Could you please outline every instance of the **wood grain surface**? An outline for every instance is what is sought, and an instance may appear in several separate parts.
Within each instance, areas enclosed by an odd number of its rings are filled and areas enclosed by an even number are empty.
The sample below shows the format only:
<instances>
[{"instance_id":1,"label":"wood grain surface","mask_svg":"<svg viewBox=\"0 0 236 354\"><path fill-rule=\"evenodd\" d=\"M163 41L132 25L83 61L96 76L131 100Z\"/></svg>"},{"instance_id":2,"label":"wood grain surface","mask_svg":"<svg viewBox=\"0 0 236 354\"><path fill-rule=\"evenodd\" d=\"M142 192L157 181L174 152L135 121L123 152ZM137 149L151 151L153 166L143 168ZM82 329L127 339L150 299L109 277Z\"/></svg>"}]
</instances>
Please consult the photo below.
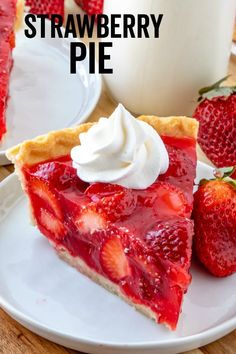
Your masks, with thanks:
<instances>
[{"instance_id":1,"label":"wood grain surface","mask_svg":"<svg viewBox=\"0 0 236 354\"><path fill-rule=\"evenodd\" d=\"M68 349L44 339L26 329L11 318L2 310L0 308L0 354L53 354L80 353L70 349ZM236 354L236 330L230 334L223 338L213 343L195 350L190 351L184 354ZM103 92L96 108L89 118L89 121L96 121L99 117L110 115L116 105L103 87ZM229 72L231 75L228 81L229 85L236 84L236 57L232 55L229 65ZM1 181L14 171L13 166L8 166L0 167L0 181ZM199 154L199 159L206 162L207 160L200 151ZM68 9L71 5L70 0L67 0Z\"/></svg>"}]
</instances>

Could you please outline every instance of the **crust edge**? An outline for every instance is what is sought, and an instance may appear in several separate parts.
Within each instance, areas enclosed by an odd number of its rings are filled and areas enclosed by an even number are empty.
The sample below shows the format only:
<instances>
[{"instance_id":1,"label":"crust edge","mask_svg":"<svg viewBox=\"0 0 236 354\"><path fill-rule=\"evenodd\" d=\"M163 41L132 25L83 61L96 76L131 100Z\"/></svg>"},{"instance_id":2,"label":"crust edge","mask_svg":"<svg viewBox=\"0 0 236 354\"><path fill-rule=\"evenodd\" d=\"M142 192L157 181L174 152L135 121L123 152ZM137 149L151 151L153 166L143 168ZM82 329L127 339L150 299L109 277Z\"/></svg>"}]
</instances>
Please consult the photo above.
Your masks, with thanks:
<instances>
[{"instance_id":1,"label":"crust edge","mask_svg":"<svg viewBox=\"0 0 236 354\"><path fill-rule=\"evenodd\" d=\"M68 154L73 147L80 144L79 134L88 130L94 123L85 123L73 128L67 128L57 131L52 131L45 135L39 136L32 140L29 140L7 150L6 154L8 159L19 167L25 164L31 165ZM144 115L137 118L149 124L161 135L176 136L178 137L185 136L191 137L196 139L198 130L198 123L196 119L184 117L165 117L167 118L152 116L144 116Z\"/></svg>"},{"instance_id":2,"label":"crust edge","mask_svg":"<svg viewBox=\"0 0 236 354\"><path fill-rule=\"evenodd\" d=\"M50 242L56 251L59 257L64 261L75 268L80 272L107 290L116 295L147 317L157 322L157 317L153 311L146 306L140 304L136 304L131 301L122 293L117 285L112 282L96 272L90 269L83 260L79 257L72 257L67 250L63 247L55 247L54 243Z\"/></svg>"},{"instance_id":3,"label":"crust edge","mask_svg":"<svg viewBox=\"0 0 236 354\"><path fill-rule=\"evenodd\" d=\"M199 122L194 118L183 116L160 117L143 115L138 118L139 119L149 124L161 135L173 136L180 137L186 136L191 137L196 139L197 137Z\"/></svg>"},{"instance_id":4,"label":"crust edge","mask_svg":"<svg viewBox=\"0 0 236 354\"><path fill-rule=\"evenodd\" d=\"M26 1L22 0L17 0L16 5L16 14L15 27L15 31L17 31L21 29L23 25L24 8L24 2Z\"/></svg>"},{"instance_id":5,"label":"crust edge","mask_svg":"<svg viewBox=\"0 0 236 354\"><path fill-rule=\"evenodd\" d=\"M62 130L57 131L53 131L45 135L39 136L32 140L28 140L7 150L6 155L8 159L19 167L25 164L32 165L52 158L56 158L65 155L69 153L73 146L80 144L79 135L80 133L85 132L94 124L92 123L86 123L74 128L66 128Z\"/></svg>"}]
</instances>

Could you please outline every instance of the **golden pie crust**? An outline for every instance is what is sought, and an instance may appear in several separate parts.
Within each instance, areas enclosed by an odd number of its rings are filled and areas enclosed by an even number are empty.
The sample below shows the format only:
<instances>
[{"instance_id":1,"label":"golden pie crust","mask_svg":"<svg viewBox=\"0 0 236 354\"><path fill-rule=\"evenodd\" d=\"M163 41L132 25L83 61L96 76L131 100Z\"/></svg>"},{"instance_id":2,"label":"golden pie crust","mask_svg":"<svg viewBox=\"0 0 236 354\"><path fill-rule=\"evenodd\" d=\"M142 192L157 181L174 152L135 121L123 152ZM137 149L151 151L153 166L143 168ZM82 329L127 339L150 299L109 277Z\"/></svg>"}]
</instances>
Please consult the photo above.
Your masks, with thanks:
<instances>
[{"instance_id":1,"label":"golden pie crust","mask_svg":"<svg viewBox=\"0 0 236 354\"><path fill-rule=\"evenodd\" d=\"M62 130L49 132L48 134L37 137L35 139L26 141L8 150L6 154L9 160L16 164L18 168L24 165L33 165L40 162L60 157L69 154L73 147L80 144L79 134L88 131L94 123L85 123L73 128L67 128ZM162 118L154 116L146 116L142 115L139 119L149 124L161 135L181 137L187 136L197 139L198 123L195 119L182 116L170 117Z\"/></svg>"},{"instance_id":2,"label":"golden pie crust","mask_svg":"<svg viewBox=\"0 0 236 354\"><path fill-rule=\"evenodd\" d=\"M16 31L20 29L21 27L22 29L23 23L24 7L24 0L17 0L16 15L15 25L15 29Z\"/></svg>"}]
</instances>

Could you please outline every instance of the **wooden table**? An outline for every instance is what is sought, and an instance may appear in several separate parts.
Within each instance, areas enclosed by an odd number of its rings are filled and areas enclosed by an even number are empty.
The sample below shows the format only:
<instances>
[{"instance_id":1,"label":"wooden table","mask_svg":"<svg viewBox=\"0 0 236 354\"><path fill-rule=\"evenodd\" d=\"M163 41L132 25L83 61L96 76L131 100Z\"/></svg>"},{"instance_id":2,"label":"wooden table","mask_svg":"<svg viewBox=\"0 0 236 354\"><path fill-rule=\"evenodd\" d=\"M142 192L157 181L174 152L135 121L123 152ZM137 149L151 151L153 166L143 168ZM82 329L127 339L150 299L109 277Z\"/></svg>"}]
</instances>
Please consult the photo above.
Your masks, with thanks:
<instances>
[{"instance_id":1,"label":"wooden table","mask_svg":"<svg viewBox=\"0 0 236 354\"><path fill-rule=\"evenodd\" d=\"M0 309L0 354L48 354L79 353L73 350L68 349L44 339L26 329L8 316L4 311ZM188 354L236 354L236 329L235 331L223 338L213 343L198 349L188 352ZM101 97L95 110L89 118L89 121L96 121L100 116L109 116L117 104L112 100L104 89L103 90ZM236 85L236 57L231 57L229 68L229 72L232 76L228 79L228 83ZM0 167L0 182L14 171L13 166ZM200 153L199 158L206 162L206 158Z\"/></svg>"}]
</instances>

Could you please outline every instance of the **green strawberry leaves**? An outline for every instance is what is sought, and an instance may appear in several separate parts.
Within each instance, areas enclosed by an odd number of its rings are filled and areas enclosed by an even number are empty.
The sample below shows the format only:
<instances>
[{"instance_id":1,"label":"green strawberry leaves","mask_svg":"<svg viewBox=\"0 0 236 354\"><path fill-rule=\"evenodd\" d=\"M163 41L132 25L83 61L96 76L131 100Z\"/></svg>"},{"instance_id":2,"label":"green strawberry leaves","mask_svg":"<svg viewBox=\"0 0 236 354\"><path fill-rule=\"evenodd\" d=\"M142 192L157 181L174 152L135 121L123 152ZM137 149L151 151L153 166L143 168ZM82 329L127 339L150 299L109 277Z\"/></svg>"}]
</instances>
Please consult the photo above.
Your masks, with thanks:
<instances>
[{"instance_id":1,"label":"green strawberry leaves","mask_svg":"<svg viewBox=\"0 0 236 354\"><path fill-rule=\"evenodd\" d=\"M236 92L236 86L219 86L231 75L229 75L214 83L214 84L203 88L199 90L199 95L198 102L204 99L208 99L209 100L215 97L222 96L227 97Z\"/></svg>"},{"instance_id":2,"label":"green strawberry leaves","mask_svg":"<svg viewBox=\"0 0 236 354\"><path fill-rule=\"evenodd\" d=\"M214 173L214 176L217 178L224 179L222 178L230 177L234 172L236 168L236 166L230 166L232 167L227 167L216 169Z\"/></svg>"},{"instance_id":3,"label":"green strawberry leaves","mask_svg":"<svg viewBox=\"0 0 236 354\"><path fill-rule=\"evenodd\" d=\"M236 166L231 166L233 167L228 167L217 169L215 170L214 175L217 178L229 183L235 187L236 189L236 180L232 178L231 179L231 175L236 171Z\"/></svg>"},{"instance_id":4,"label":"green strawberry leaves","mask_svg":"<svg viewBox=\"0 0 236 354\"><path fill-rule=\"evenodd\" d=\"M229 183L235 187L236 189L236 180L230 177L236 170L236 166L232 166L232 167L219 168L214 170L214 178L207 180L209 179L202 179L199 184L201 186L209 182L210 181L214 181L215 179L219 179Z\"/></svg>"}]
</instances>

